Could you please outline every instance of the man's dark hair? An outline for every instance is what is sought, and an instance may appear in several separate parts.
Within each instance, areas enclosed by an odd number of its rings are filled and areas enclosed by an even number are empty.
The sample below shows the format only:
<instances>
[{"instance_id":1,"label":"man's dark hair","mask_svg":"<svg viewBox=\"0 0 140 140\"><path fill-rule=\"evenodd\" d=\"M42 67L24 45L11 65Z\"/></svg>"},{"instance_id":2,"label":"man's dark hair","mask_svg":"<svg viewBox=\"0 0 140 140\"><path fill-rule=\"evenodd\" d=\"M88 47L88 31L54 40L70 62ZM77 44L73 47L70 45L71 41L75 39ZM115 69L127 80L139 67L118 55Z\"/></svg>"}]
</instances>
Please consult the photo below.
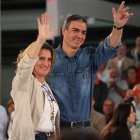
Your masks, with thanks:
<instances>
[{"instance_id":1,"label":"man's dark hair","mask_svg":"<svg viewBox=\"0 0 140 140\"><path fill-rule=\"evenodd\" d=\"M81 21L85 23L86 23L87 26L87 21L85 16L77 15L70 15L72 16L68 16L65 20L63 26L66 28L68 28L70 24L71 21Z\"/></svg>"}]
</instances>

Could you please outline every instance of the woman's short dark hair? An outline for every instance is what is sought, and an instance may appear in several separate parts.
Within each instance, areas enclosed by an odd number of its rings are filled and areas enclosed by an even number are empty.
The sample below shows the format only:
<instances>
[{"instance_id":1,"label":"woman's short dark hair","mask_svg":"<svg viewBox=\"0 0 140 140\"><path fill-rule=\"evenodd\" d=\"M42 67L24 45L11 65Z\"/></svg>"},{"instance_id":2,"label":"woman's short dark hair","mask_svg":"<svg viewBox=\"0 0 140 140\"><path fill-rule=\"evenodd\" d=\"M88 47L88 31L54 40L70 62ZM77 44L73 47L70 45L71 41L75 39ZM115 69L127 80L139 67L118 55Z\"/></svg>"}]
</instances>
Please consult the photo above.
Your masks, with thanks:
<instances>
[{"instance_id":1,"label":"woman's short dark hair","mask_svg":"<svg viewBox=\"0 0 140 140\"><path fill-rule=\"evenodd\" d=\"M72 16L68 16L65 20L63 24L64 27L67 28L69 27L71 21L81 21L85 23L86 23L87 26L87 21L85 16L77 15L70 15Z\"/></svg>"}]
</instances>

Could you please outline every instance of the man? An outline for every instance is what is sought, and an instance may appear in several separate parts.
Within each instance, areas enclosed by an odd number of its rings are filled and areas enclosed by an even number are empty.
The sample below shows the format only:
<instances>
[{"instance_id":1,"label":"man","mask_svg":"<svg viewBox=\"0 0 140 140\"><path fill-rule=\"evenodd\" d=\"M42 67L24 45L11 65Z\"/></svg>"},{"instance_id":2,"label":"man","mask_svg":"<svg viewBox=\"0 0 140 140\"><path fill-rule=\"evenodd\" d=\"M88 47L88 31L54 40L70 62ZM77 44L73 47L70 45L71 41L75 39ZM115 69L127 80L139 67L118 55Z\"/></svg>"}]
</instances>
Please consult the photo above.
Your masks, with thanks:
<instances>
[{"instance_id":1,"label":"man","mask_svg":"<svg viewBox=\"0 0 140 140\"><path fill-rule=\"evenodd\" d=\"M107 64L107 68L111 68L115 66L116 67L118 68L120 74L120 78L123 79L127 78L126 77L126 72L129 66L135 65L134 64L134 60L126 56L127 48L128 47L124 44L122 44L121 49L120 47L117 53L117 56L112 59L109 60Z\"/></svg>"},{"instance_id":2,"label":"man","mask_svg":"<svg viewBox=\"0 0 140 140\"><path fill-rule=\"evenodd\" d=\"M126 95L127 89L128 91L128 85L126 81L125 80L121 80L120 78L120 74L118 69L115 67L113 67L109 69L109 77L107 82L106 82L108 89L108 93L107 98L109 98L113 100L115 104L115 107L119 106L117 105L123 102L124 101L123 99Z\"/></svg>"},{"instance_id":3,"label":"man","mask_svg":"<svg viewBox=\"0 0 140 140\"><path fill-rule=\"evenodd\" d=\"M108 93L108 89L107 84L103 82L103 81L99 79L101 77L98 76L98 72L97 70L97 75L94 82L94 92L93 90L94 95L93 95L95 102L94 109L99 112L102 113L102 108L104 100L107 98Z\"/></svg>"},{"instance_id":4,"label":"man","mask_svg":"<svg viewBox=\"0 0 140 140\"><path fill-rule=\"evenodd\" d=\"M105 117L106 121L106 124L111 120L114 112L115 106L115 104L113 100L108 98L105 100L104 99L103 108L103 113Z\"/></svg>"},{"instance_id":5,"label":"man","mask_svg":"<svg viewBox=\"0 0 140 140\"><path fill-rule=\"evenodd\" d=\"M87 29L87 23L85 18L81 16L77 15L73 15L67 18L66 19L62 28L62 32L63 38L62 44L55 50L56 54L56 61L53 67L50 75L47 80L55 96L60 108L60 112L61 118L60 124L61 128L68 127L66 128L81 127L89 127L90 125L91 104L92 98L93 88L93 84L92 84L98 68L100 66L107 61L113 56L117 53L117 47L120 42L122 37L123 27L128 21L129 17L133 15L132 13L128 13L128 7L124 8L125 3L123 0L117 12L114 7L112 10L114 21L114 26L112 31L110 35L105 39L104 43L100 44L97 49L91 47L87 47L83 49L80 49L84 42L86 37Z\"/></svg>"},{"instance_id":6,"label":"man","mask_svg":"<svg viewBox=\"0 0 140 140\"><path fill-rule=\"evenodd\" d=\"M133 93L134 101L131 102L133 103L136 110L137 121L139 124L140 126L140 84L136 84L138 85L135 85L133 89Z\"/></svg>"},{"instance_id":7,"label":"man","mask_svg":"<svg viewBox=\"0 0 140 140\"><path fill-rule=\"evenodd\" d=\"M105 127L106 123L106 119L104 115L99 112L95 110L94 105L95 107L95 101L93 97L92 102L92 108L90 122L91 120L91 126L93 129L94 130L98 131L96 132L100 134L103 128Z\"/></svg>"}]
</instances>

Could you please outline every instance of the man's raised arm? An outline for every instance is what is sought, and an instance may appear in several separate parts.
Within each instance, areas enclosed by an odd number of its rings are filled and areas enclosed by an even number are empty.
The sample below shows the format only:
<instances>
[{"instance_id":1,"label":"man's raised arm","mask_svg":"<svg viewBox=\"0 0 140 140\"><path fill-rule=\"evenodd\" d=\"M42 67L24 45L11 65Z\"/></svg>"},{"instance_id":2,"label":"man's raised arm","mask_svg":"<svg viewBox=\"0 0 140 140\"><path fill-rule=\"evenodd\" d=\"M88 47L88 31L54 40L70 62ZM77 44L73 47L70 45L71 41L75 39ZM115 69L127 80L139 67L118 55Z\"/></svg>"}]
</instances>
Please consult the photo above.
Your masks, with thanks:
<instances>
[{"instance_id":1,"label":"man's raised arm","mask_svg":"<svg viewBox=\"0 0 140 140\"><path fill-rule=\"evenodd\" d=\"M113 16L114 22L113 29L110 35L110 44L113 48L117 47L119 43L121 40L123 32L123 28L129 19L129 18L135 14L131 13L128 12L129 8L130 7L124 7L125 3L125 1L122 1L121 5L120 5L118 10L116 11L114 7L112 9Z\"/></svg>"}]
</instances>

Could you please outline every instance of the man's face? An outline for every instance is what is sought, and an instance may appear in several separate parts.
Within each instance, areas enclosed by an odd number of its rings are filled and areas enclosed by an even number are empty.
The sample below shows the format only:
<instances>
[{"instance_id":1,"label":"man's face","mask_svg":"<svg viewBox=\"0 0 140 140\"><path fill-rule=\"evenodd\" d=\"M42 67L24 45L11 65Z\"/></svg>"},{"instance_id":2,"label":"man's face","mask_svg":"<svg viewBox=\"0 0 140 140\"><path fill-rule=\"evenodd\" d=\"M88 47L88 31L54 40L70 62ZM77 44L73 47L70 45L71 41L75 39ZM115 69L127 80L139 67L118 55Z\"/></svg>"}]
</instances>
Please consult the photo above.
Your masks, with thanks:
<instances>
[{"instance_id":1,"label":"man's face","mask_svg":"<svg viewBox=\"0 0 140 140\"><path fill-rule=\"evenodd\" d=\"M50 71L52 63L52 59L51 52L50 51L45 49L41 49L39 55L38 56L39 58L34 67L33 73L37 79L38 78L44 77L45 79L46 76Z\"/></svg>"},{"instance_id":2,"label":"man's face","mask_svg":"<svg viewBox=\"0 0 140 140\"><path fill-rule=\"evenodd\" d=\"M117 82L119 79L119 74L116 68L111 68L109 72L109 77L110 81L115 82Z\"/></svg>"},{"instance_id":3,"label":"man's face","mask_svg":"<svg viewBox=\"0 0 140 140\"><path fill-rule=\"evenodd\" d=\"M132 79L136 79L136 73L135 69L129 69L127 73L128 74L128 78L131 80Z\"/></svg>"},{"instance_id":4,"label":"man's face","mask_svg":"<svg viewBox=\"0 0 140 140\"><path fill-rule=\"evenodd\" d=\"M123 45L120 49L119 47L118 54L118 55L122 56L122 57L126 55L126 52L127 50L125 45Z\"/></svg>"},{"instance_id":5,"label":"man's face","mask_svg":"<svg viewBox=\"0 0 140 140\"><path fill-rule=\"evenodd\" d=\"M63 27L62 29L63 39L63 45L64 45L70 49L78 50L80 47L84 42L86 37L87 27L86 23L85 23L81 21L71 21L68 27L68 28Z\"/></svg>"},{"instance_id":6,"label":"man's face","mask_svg":"<svg viewBox=\"0 0 140 140\"><path fill-rule=\"evenodd\" d=\"M103 105L103 110L104 114L112 114L114 110L114 105L111 100L106 100Z\"/></svg>"}]
</instances>

